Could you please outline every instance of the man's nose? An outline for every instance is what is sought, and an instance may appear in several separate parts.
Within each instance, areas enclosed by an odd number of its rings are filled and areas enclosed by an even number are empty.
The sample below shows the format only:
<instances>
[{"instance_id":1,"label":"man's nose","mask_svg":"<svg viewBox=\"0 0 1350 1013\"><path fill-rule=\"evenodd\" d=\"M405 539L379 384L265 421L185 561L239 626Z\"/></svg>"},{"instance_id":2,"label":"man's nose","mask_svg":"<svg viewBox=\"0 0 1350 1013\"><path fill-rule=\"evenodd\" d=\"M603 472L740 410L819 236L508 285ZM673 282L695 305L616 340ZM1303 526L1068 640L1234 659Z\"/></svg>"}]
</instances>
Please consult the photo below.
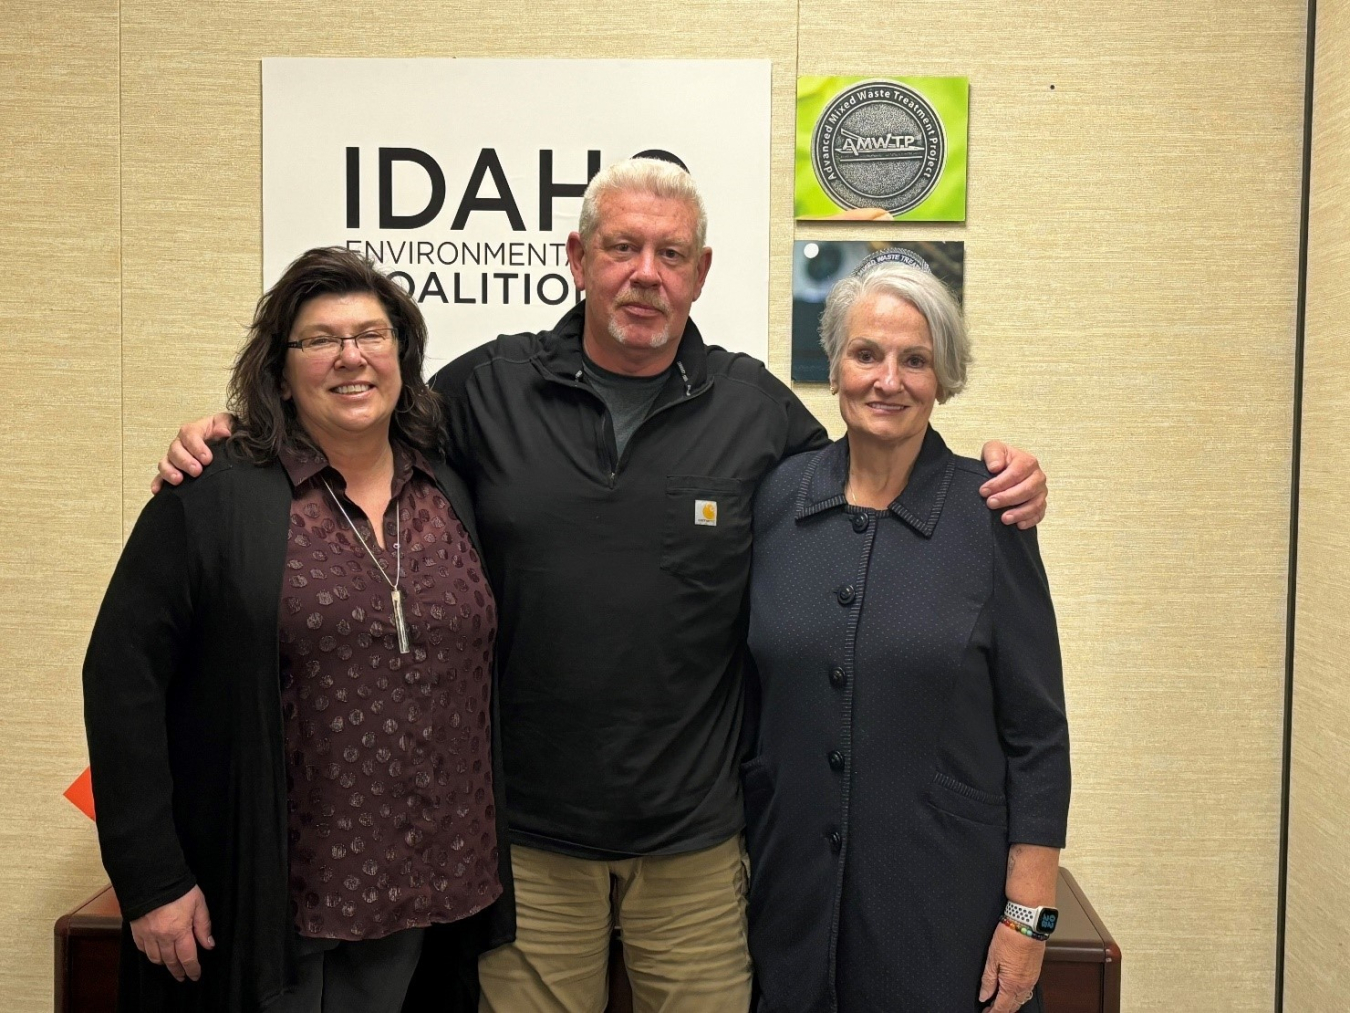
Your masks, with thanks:
<instances>
[{"instance_id":1,"label":"man's nose","mask_svg":"<svg viewBox=\"0 0 1350 1013\"><path fill-rule=\"evenodd\" d=\"M659 282L659 264L656 252L653 248L644 248L640 252L635 265L634 279L647 284L655 284Z\"/></svg>"}]
</instances>

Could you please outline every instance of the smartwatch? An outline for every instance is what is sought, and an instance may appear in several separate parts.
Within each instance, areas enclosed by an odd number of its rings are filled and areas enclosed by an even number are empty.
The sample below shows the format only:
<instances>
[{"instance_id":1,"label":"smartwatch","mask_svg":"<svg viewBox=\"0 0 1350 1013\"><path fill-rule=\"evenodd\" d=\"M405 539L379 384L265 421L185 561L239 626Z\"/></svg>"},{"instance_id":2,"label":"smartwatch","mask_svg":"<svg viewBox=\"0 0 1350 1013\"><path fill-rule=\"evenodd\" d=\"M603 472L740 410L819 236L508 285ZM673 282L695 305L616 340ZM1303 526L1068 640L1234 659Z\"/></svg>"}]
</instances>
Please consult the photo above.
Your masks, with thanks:
<instances>
[{"instance_id":1,"label":"smartwatch","mask_svg":"<svg viewBox=\"0 0 1350 1013\"><path fill-rule=\"evenodd\" d=\"M1047 936L1054 932L1057 925L1059 913L1057 907L1041 906L1033 908L1024 906L1007 900L1004 913L1004 917L1025 926L1038 934Z\"/></svg>"}]
</instances>

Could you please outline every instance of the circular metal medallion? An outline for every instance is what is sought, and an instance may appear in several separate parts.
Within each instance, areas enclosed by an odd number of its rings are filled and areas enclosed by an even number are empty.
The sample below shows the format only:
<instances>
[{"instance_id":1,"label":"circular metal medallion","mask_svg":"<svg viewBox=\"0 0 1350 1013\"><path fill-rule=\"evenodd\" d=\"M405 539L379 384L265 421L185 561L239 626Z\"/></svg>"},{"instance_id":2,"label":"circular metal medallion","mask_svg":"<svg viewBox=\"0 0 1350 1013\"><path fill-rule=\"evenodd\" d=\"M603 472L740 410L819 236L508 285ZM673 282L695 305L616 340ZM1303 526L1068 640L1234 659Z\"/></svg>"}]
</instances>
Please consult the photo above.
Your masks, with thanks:
<instances>
[{"instance_id":1,"label":"circular metal medallion","mask_svg":"<svg viewBox=\"0 0 1350 1013\"><path fill-rule=\"evenodd\" d=\"M942 174L947 146L942 122L930 102L914 89L895 81L873 80L853 84L834 97L818 117L812 140L812 161L818 183L835 202L846 208L882 208L894 217L913 209L928 196Z\"/></svg>"},{"instance_id":2,"label":"circular metal medallion","mask_svg":"<svg viewBox=\"0 0 1350 1013\"><path fill-rule=\"evenodd\" d=\"M862 260L853 272L854 276L861 276L879 264L890 263L896 263L918 269L926 273L933 273L931 267L923 257L914 251L901 247L895 247L882 249L872 253Z\"/></svg>"}]
</instances>

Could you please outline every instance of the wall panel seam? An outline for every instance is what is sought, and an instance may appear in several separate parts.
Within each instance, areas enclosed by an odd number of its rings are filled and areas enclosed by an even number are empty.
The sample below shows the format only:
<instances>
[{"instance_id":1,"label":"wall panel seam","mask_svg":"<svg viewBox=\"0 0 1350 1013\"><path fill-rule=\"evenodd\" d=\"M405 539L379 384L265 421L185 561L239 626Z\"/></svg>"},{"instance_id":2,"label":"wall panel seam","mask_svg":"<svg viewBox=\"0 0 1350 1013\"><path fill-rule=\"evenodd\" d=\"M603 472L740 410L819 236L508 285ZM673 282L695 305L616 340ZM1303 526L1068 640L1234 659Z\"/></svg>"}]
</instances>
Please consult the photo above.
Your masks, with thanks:
<instances>
[{"instance_id":1,"label":"wall panel seam","mask_svg":"<svg viewBox=\"0 0 1350 1013\"><path fill-rule=\"evenodd\" d=\"M1290 800L1293 730L1293 704L1295 664L1295 633L1298 583L1297 579L1303 387L1307 298L1307 284L1316 48L1317 0L1307 0L1307 20L1299 240L1292 398L1290 499L1288 544L1284 706L1281 766L1279 846L1274 966L1274 1012L1283 1013L1287 907Z\"/></svg>"},{"instance_id":2,"label":"wall panel seam","mask_svg":"<svg viewBox=\"0 0 1350 1013\"><path fill-rule=\"evenodd\" d=\"M118 0L117 9L117 71L118 93L117 127L118 261L118 344L119 348L118 393L118 450L119 508L117 512L117 525L120 544L125 538L126 468L125 332L124 251L124 207L125 195L123 167L125 138L123 129L124 105L123 4Z\"/></svg>"}]
</instances>

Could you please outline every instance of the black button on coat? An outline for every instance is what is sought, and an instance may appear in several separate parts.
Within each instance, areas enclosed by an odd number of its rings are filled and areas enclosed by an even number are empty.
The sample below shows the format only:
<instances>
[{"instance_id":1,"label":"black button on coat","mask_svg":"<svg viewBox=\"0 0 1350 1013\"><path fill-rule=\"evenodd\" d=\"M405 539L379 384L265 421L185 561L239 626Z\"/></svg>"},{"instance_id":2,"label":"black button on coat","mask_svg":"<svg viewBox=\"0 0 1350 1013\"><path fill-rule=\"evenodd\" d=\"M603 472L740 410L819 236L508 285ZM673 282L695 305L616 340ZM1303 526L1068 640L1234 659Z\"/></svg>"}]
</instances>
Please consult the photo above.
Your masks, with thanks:
<instances>
[{"instance_id":1,"label":"black button on coat","mask_svg":"<svg viewBox=\"0 0 1350 1013\"><path fill-rule=\"evenodd\" d=\"M868 525L856 525L842 493L848 467L847 441L788 460L764 481L757 497L749 643L758 669L761 706L756 755L743 768L752 877L749 902L750 944L762 992L761 1013L908 1013L974 1013L985 954L1003 906L1007 852L1012 842L1063 847L1070 790L1069 753L1056 625L1034 533L1003 525L977 492L989 475L980 463L954 456L930 428L906 490L886 511L867 511ZM829 760L836 751L846 760L842 773ZM841 608L843 587L852 587L852 600Z\"/></svg>"}]
</instances>

